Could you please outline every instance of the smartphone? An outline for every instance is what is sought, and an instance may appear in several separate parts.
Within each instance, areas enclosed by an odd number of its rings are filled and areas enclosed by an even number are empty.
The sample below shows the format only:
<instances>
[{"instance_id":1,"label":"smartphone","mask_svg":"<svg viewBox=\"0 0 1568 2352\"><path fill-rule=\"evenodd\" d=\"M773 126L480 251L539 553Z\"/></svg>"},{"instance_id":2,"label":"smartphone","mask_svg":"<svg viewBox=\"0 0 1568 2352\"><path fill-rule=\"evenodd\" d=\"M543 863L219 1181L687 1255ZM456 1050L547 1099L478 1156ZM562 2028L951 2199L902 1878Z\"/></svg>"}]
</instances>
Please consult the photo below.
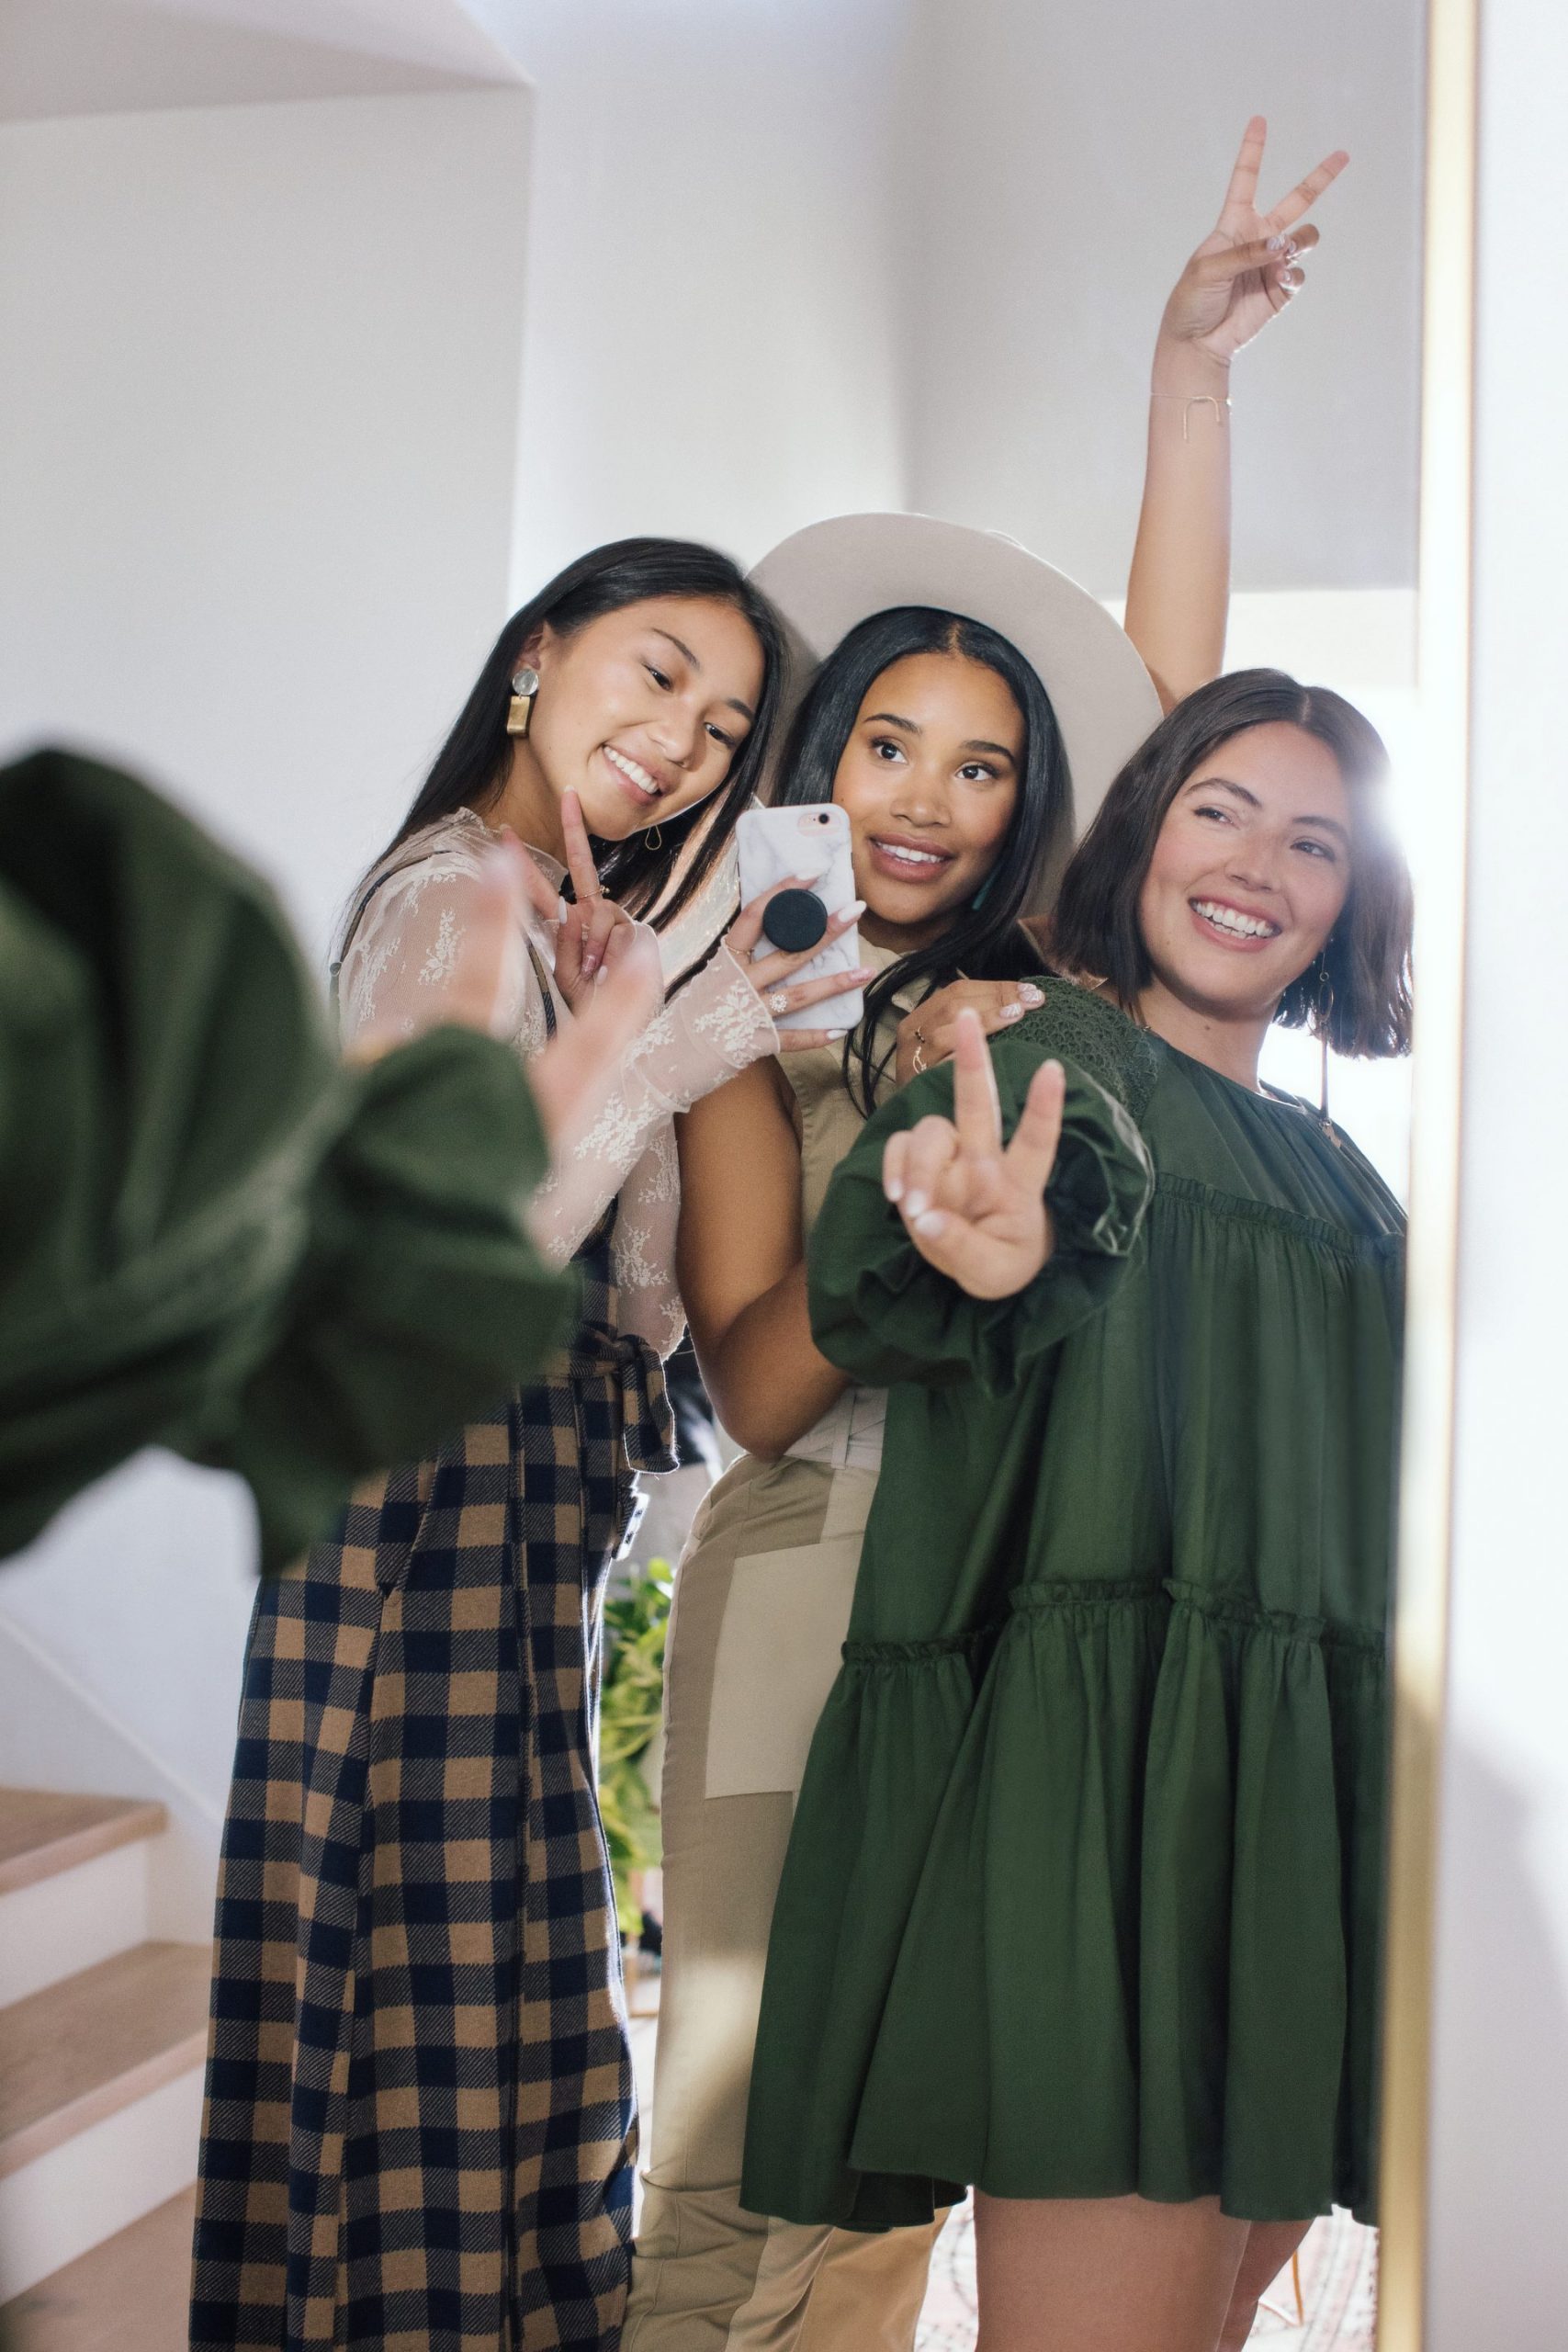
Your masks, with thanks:
<instances>
[{"instance_id":1,"label":"smartphone","mask_svg":"<svg viewBox=\"0 0 1568 2352\"><path fill-rule=\"evenodd\" d=\"M820 899L829 917L842 911L857 899L852 864L850 823L846 810L830 802L748 809L738 820L740 902L745 907L785 881L797 878ZM858 986L777 1018L779 1028L851 1028L862 1019L864 991ZM857 927L851 927L792 976L794 983L856 968L861 957ZM765 931L751 956L754 962L776 951Z\"/></svg>"}]
</instances>

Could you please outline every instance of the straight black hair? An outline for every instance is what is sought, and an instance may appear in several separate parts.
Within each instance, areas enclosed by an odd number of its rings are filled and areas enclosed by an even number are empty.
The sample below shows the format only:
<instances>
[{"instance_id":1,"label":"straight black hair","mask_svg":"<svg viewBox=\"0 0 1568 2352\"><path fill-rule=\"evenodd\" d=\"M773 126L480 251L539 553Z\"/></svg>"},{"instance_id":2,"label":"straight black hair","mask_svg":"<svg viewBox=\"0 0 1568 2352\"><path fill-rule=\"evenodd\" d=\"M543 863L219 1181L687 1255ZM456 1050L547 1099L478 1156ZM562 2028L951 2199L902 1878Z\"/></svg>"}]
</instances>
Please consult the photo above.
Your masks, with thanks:
<instances>
[{"instance_id":1,"label":"straight black hair","mask_svg":"<svg viewBox=\"0 0 1568 2352\"><path fill-rule=\"evenodd\" d=\"M699 599L728 605L749 621L763 653L763 678L753 723L721 787L676 819L658 820L660 845L650 849L643 831L615 842L593 842L604 890L633 912L644 912L660 899L687 840L700 821L708 826L701 845L678 887L650 918L661 929L688 903L721 855L740 814L756 793L779 705L786 657L783 629L773 608L727 555L699 543L648 537L624 539L591 550L561 571L506 621L446 741L383 858L420 830L466 806L481 814L503 784L513 741L505 729L513 676L530 639L545 626L567 639L595 619L655 597Z\"/></svg>"},{"instance_id":2,"label":"straight black hair","mask_svg":"<svg viewBox=\"0 0 1568 2352\"><path fill-rule=\"evenodd\" d=\"M904 606L881 611L857 625L822 663L795 717L781 765L775 802L796 804L830 801L837 770L866 695L880 675L899 660L931 652L967 660L993 671L1007 684L1024 723L1024 741L1013 812L990 874L970 906L953 910L949 926L937 940L896 960L866 989L864 1018L844 1044L844 1072L852 1096L868 1114L894 1048L876 1056L877 1025L897 993L922 981L921 1000L955 978L1021 979L1040 969L1040 956L1020 920L1058 846L1071 836L1071 782L1060 730L1048 695L1035 670L1006 638L981 622L927 606Z\"/></svg>"},{"instance_id":3,"label":"straight black hair","mask_svg":"<svg viewBox=\"0 0 1568 2352\"><path fill-rule=\"evenodd\" d=\"M1283 993L1274 1017L1285 1026L1306 1027L1341 1055L1371 1057L1403 1055L1410 1048L1412 899L1408 869L1384 822L1387 752L1372 724L1340 695L1269 668L1224 674L1186 697L1162 721L1122 771L1066 870L1049 929L1051 963L1069 977L1099 980L1122 1007L1130 1009L1153 975L1138 922L1139 899L1165 817L1182 786L1229 739L1255 726L1284 722L1322 741L1335 758L1349 800L1352 842L1350 883L1346 901L1324 950Z\"/></svg>"}]
</instances>

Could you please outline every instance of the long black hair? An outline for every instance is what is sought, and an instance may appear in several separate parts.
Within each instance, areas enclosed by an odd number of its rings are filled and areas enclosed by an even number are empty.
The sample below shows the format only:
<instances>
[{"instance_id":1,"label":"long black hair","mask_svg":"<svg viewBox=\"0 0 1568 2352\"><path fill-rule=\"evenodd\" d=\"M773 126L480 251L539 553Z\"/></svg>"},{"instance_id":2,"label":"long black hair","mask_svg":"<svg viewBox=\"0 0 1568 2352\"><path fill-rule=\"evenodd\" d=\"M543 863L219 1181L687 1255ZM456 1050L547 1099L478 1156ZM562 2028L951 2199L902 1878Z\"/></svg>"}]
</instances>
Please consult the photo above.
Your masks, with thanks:
<instances>
[{"instance_id":1,"label":"long black hair","mask_svg":"<svg viewBox=\"0 0 1568 2352\"><path fill-rule=\"evenodd\" d=\"M660 847L649 849L643 831L619 842L593 843L604 892L637 913L647 910L659 897L698 821L707 822L704 841L677 888L651 918L660 929L687 904L723 852L739 815L756 793L780 699L786 656L783 629L772 605L727 555L699 543L648 537L624 539L591 550L561 571L506 621L450 731L384 857L419 830L467 805L480 815L504 782L513 741L505 729L513 680L529 641L546 625L565 639L599 617L655 597L701 599L728 605L750 624L763 655L763 678L752 725L719 790L672 820L659 820Z\"/></svg>"},{"instance_id":2,"label":"long black hair","mask_svg":"<svg viewBox=\"0 0 1568 2352\"><path fill-rule=\"evenodd\" d=\"M868 1114L894 1047L876 1054L877 1027L896 994L923 981L921 1000L957 978L1014 979L1039 970L1040 956L1020 920L1057 848L1071 836L1071 783L1060 730L1048 695L1034 669L1007 639L980 622L928 606L902 606L881 611L853 628L818 670L795 719L781 764L777 803L830 801L839 764L867 693L880 674L902 659L934 652L965 659L993 671L1009 688L1024 723L1024 741L1012 815L989 876L972 904L953 910L949 926L938 939L896 960L866 989L864 1017L844 1045L845 1079L852 1096Z\"/></svg>"},{"instance_id":3,"label":"long black hair","mask_svg":"<svg viewBox=\"0 0 1568 2352\"><path fill-rule=\"evenodd\" d=\"M1387 753L1375 728L1342 696L1269 668L1225 674L1190 694L1168 715L1122 771L1066 870L1050 926L1050 962L1071 977L1092 977L1129 1009L1153 975L1137 918L1140 897L1165 817L1182 786L1224 743L1247 728L1287 723L1320 741L1335 757L1349 803L1352 842L1350 881L1344 907L1320 956L1285 989L1273 1017L1284 1026L1305 1027L1341 1055L1373 1057L1403 1055L1410 1048L1412 900L1409 869L1385 826Z\"/></svg>"}]
</instances>

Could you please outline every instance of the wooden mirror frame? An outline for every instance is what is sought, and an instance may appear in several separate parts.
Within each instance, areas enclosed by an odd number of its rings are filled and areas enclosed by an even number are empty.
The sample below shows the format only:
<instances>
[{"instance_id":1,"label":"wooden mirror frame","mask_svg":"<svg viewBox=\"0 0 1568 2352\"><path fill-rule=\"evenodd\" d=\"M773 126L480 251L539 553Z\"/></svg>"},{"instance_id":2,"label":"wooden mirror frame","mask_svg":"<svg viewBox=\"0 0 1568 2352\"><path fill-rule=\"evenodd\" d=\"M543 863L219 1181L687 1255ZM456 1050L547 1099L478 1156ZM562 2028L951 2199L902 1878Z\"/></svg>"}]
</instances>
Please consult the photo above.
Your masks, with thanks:
<instances>
[{"instance_id":1,"label":"wooden mirror frame","mask_svg":"<svg viewBox=\"0 0 1568 2352\"><path fill-rule=\"evenodd\" d=\"M1479 0L1428 0L1418 580L1418 662L1424 802L1431 822L1416 861L1417 1030L1414 1077L1409 1247L1397 1569L1393 1626L1393 1709L1380 2176L1379 2352L1424 2352L1427 2273L1435 1903L1448 1648L1464 1001L1466 846L1469 785Z\"/></svg>"}]
</instances>

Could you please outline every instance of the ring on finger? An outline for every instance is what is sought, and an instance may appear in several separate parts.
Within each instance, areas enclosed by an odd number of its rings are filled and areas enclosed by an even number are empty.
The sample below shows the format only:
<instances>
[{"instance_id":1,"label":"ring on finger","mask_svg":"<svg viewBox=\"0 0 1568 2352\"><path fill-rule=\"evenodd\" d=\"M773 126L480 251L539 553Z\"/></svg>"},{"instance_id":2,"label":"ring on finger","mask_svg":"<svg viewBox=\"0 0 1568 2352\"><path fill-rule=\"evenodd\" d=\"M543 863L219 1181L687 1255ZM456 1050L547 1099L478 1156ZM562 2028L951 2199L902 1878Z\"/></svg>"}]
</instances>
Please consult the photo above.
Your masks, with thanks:
<instances>
[{"instance_id":1,"label":"ring on finger","mask_svg":"<svg viewBox=\"0 0 1568 2352\"><path fill-rule=\"evenodd\" d=\"M789 1009L789 990L781 988L771 992L766 1001L767 1008L771 1014L776 1018L784 1014Z\"/></svg>"}]
</instances>

